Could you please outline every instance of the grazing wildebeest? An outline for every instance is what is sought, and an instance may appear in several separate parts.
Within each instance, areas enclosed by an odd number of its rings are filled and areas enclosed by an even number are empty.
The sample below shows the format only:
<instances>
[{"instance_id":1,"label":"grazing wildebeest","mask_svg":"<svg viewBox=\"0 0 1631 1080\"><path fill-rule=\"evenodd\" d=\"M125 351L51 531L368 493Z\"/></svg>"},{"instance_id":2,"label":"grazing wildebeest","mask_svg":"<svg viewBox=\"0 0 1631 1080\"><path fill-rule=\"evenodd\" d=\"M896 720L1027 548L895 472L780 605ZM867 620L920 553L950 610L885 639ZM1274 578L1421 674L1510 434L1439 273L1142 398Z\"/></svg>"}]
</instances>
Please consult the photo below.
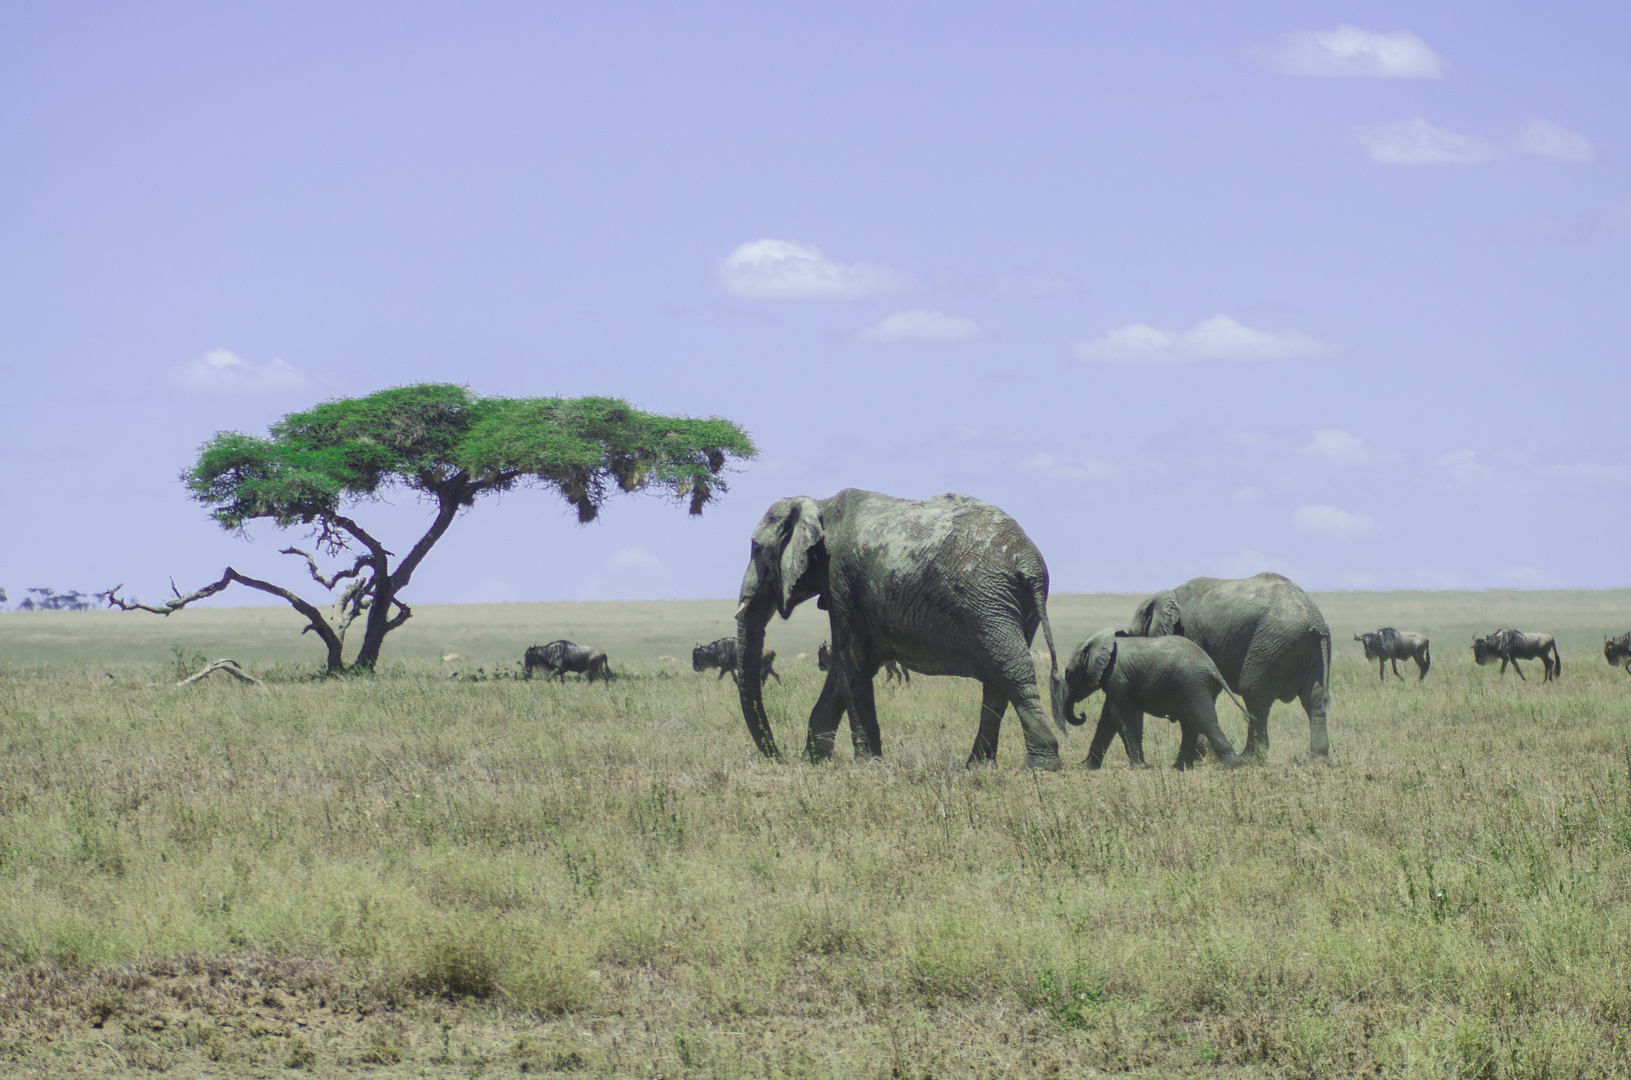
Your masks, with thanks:
<instances>
[{"instance_id":1,"label":"grazing wildebeest","mask_svg":"<svg viewBox=\"0 0 1631 1080\"><path fill-rule=\"evenodd\" d=\"M591 682L598 674L608 686L611 676L607 655L600 650L561 639L541 646L535 645L525 651L523 661L525 677L530 679L535 669L542 669L547 679L558 675L562 683L567 672L582 673Z\"/></svg>"},{"instance_id":2,"label":"grazing wildebeest","mask_svg":"<svg viewBox=\"0 0 1631 1080\"><path fill-rule=\"evenodd\" d=\"M1376 660L1379 664L1379 677L1385 681L1386 666L1391 661L1393 673L1402 679L1397 667L1397 659L1415 659L1419 669L1418 681L1424 678L1430 666L1429 638L1419 633L1401 631L1388 627L1375 632L1354 635L1354 639L1362 643L1367 660Z\"/></svg>"},{"instance_id":3,"label":"grazing wildebeest","mask_svg":"<svg viewBox=\"0 0 1631 1080\"><path fill-rule=\"evenodd\" d=\"M1476 662L1482 666L1498 659L1502 662L1500 672L1503 676L1509 662L1522 680L1526 680L1517 662L1520 659L1540 659L1544 666L1543 682L1552 680L1561 673L1561 659L1552 635L1541 633L1527 633L1508 628L1501 628L1488 635L1474 640L1473 647Z\"/></svg>"},{"instance_id":4,"label":"grazing wildebeest","mask_svg":"<svg viewBox=\"0 0 1631 1080\"><path fill-rule=\"evenodd\" d=\"M896 662L892 660L884 660L883 665L886 675L886 683L891 680L900 680L906 683L910 683L910 671L902 665L897 666ZM825 672L829 670L831 665L831 651L828 643L824 641L819 647L817 655L819 671Z\"/></svg>"},{"instance_id":5,"label":"grazing wildebeest","mask_svg":"<svg viewBox=\"0 0 1631 1080\"><path fill-rule=\"evenodd\" d=\"M706 645L696 645L693 650L693 671L702 672L710 668L719 668L719 681L728 673L736 680L738 664L738 645L735 638L720 638ZM761 685L773 676L780 683L779 674L774 671L773 664L776 654L774 650L765 650L762 658L760 676Z\"/></svg>"},{"instance_id":6,"label":"grazing wildebeest","mask_svg":"<svg viewBox=\"0 0 1631 1080\"><path fill-rule=\"evenodd\" d=\"M1631 630L1617 637L1605 639L1604 650L1605 657L1608 663L1614 666L1624 666L1628 673L1631 674Z\"/></svg>"}]
</instances>

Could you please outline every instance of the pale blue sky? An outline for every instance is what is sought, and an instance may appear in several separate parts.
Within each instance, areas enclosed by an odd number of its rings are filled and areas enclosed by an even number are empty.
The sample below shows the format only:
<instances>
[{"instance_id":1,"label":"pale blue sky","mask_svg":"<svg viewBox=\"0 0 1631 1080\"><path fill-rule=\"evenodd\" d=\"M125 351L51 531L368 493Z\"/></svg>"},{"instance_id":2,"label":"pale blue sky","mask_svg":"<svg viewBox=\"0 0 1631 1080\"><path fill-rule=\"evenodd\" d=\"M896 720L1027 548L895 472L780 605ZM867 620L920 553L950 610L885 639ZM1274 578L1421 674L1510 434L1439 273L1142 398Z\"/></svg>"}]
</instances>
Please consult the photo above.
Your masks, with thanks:
<instances>
[{"instance_id":1,"label":"pale blue sky","mask_svg":"<svg viewBox=\"0 0 1631 1080\"><path fill-rule=\"evenodd\" d=\"M701 521L649 498L622 499L586 529L545 493L514 493L459 522L416 577L409 602L734 595L752 524L775 497L860 486L912 497L962 490L1008 509L1041 546L1057 591L1152 590L1196 575L1279 569L1311 588L1627 584L1616 544L1631 526L1627 351L1631 336L1630 6L1611 3L840 4L128 5L8 3L0 27L0 586L98 589L122 581L143 598L215 579L224 564L298 580L270 529L249 545L212 527L175 480L199 444L220 429L254 430L318 399L420 380L456 380L493 395L612 393L651 410L730 416L752 431L764 454ZM424 512L406 499L372 513L402 551Z\"/></svg>"}]
</instances>

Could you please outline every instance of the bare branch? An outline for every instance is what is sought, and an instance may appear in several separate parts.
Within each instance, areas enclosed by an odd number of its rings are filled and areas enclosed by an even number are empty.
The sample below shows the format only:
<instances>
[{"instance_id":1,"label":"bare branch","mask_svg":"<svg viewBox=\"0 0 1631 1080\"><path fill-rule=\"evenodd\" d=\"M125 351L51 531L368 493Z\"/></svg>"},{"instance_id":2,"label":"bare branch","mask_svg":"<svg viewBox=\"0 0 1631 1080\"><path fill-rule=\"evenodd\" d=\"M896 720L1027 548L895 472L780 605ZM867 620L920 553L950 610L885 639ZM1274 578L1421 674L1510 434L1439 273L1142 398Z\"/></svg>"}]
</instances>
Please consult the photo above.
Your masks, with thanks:
<instances>
[{"instance_id":1,"label":"bare branch","mask_svg":"<svg viewBox=\"0 0 1631 1080\"><path fill-rule=\"evenodd\" d=\"M166 616L184 607L194 601L219 593L230 585L237 577L236 572L229 567L220 580L191 594L183 596L171 578L171 587L177 598L168 602L162 607L143 604L135 600L127 601L116 594L124 587L122 583L107 591L105 595L109 606L128 611L133 610L142 610Z\"/></svg>"},{"instance_id":2,"label":"bare branch","mask_svg":"<svg viewBox=\"0 0 1631 1080\"><path fill-rule=\"evenodd\" d=\"M183 681L176 683L176 687L182 687L200 681L216 671L222 671L241 681L264 687L263 681L251 676L242 670L237 661L229 658L224 658L215 661Z\"/></svg>"},{"instance_id":3,"label":"bare branch","mask_svg":"<svg viewBox=\"0 0 1631 1080\"><path fill-rule=\"evenodd\" d=\"M313 556L305 551L292 547L279 550L281 554L303 556L307 561L312 578L327 589L333 590L340 581L357 576L372 560L370 556L358 556L352 569L339 571L329 578L323 577Z\"/></svg>"},{"instance_id":4,"label":"bare branch","mask_svg":"<svg viewBox=\"0 0 1631 1080\"><path fill-rule=\"evenodd\" d=\"M134 600L127 601L117 596L122 584L107 592L109 605L128 611L141 610L167 616L195 601L221 592L231 584L238 583L282 598L309 620L310 625L303 630L315 631L329 647L332 656L338 655L342 640L315 606L291 591L268 582L243 575L228 566L219 581L184 596L175 587L172 578L172 588L178 597L162 606L146 605Z\"/></svg>"},{"instance_id":5,"label":"bare branch","mask_svg":"<svg viewBox=\"0 0 1631 1080\"><path fill-rule=\"evenodd\" d=\"M391 602L399 609L398 613L386 623L386 631L393 630L401 626L412 617L411 607L394 598Z\"/></svg>"},{"instance_id":6,"label":"bare branch","mask_svg":"<svg viewBox=\"0 0 1631 1080\"><path fill-rule=\"evenodd\" d=\"M386 558L392 555L382 544L353 520L343 515L333 514L325 517L325 531L329 522L338 525L361 542L368 548L372 558L383 569Z\"/></svg>"}]
</instances>

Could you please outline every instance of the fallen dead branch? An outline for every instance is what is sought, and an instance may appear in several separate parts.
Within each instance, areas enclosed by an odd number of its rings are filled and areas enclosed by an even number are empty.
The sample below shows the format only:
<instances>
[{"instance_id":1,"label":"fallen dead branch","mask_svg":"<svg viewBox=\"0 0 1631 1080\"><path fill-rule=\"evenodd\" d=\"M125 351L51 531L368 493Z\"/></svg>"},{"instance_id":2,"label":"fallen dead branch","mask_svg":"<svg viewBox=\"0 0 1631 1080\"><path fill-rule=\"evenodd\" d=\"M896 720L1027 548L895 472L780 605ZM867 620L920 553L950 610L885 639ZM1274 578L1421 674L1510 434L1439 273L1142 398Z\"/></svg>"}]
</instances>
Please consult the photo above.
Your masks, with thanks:
<instances>
[{"instance_id":1,"label":"fallen dead branch","mask_svg":"<svg viewBox=\"0 0 1631 1080\"><path fill-rule=\"evenodd\" d=\"M177 683L176 687L183 687L199 681L217 671L222 671L241 681L264 687L264 683L259 679L252 676L243 671L236 660L228 658L223 658L215 661L188 678Z\"/></svg>"}]
</instances>

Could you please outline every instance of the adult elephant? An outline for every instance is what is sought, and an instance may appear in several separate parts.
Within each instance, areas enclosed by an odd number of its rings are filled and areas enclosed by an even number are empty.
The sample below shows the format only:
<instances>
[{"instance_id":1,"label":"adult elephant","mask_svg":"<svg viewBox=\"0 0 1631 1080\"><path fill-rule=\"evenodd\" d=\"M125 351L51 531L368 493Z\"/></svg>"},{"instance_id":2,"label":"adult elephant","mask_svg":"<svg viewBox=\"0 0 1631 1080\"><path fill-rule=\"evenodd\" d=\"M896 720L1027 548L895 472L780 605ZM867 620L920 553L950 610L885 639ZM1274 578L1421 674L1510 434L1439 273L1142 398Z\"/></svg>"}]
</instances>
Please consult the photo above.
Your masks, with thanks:
<instances>
[{"instance_id":1,"label":"adult elephant","mask_svg":"<svg viewBox=\"0 0 1631 1080\"><path fill-rule=\"evenodd\" d=\"M1262 573L1246 579L1195 578L1175 589L1157 593L1140 604L1127 630L1133 636L1179 635L1194 641L1211 657L1230 688L1243 699L1249 718L1245 755L1265 753L1269 747L1268 718L1273 702L1299 699L1310 720L1310 754L1323 759L1329 756L1328 724L1331 634L1319 609L1304 591L1280 574Z\"/></svg>"},{"instance_id":2,"label":"adult elephant","mask_svg":"<svg viewBox=\"0 0 1631 1080\"><path fill-rule=\"evenodd\" d=\"M1030 646L1039 625L1049 648L1051 709L1059 732L1065 731L1064 691L1046 611L1048 575L1042 556L1020 526L1002 510L966 495L947 494L918 502L849 488L828 499L784 498L772 505L754 531L737 614L739 651L744 669L752 670L763 650L766 627L773 613L788 618L797 605L813 597L829 614L833 661L810 717L805 756L814 763L830 758L836 729L847 708L857 756L881 756L872 680L887 660L921 673L975 678L984 686L979 725L969 764L994 759L1003 712L1012 703L1023 727L1028 766L1049 769L1060 767L1058 740L1042 709ZM754 680L741 680L743 717L760 752L780 756L763 707L762 690Z\"/></svg>"}]
</instances>

